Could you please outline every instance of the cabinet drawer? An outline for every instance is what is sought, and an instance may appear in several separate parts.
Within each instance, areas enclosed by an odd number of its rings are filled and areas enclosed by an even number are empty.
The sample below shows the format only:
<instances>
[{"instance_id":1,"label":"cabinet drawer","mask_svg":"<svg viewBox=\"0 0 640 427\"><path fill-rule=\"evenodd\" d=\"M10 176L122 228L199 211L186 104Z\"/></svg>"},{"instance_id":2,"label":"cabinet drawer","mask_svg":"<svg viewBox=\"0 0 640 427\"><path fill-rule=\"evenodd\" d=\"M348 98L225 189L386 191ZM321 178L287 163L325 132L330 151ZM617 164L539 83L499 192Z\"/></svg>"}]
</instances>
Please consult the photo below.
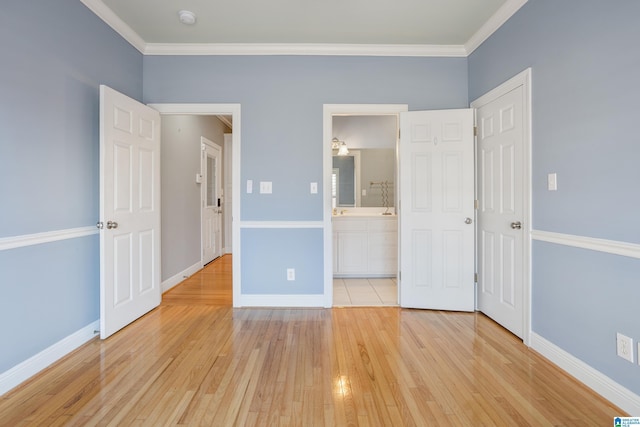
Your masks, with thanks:
<instances>
[{"instance_id":1,"label":"cabinet drawer","mask_svg":"<svg viewBox=\"0 0 640 427\"><path fill-rule=\"evenodd\" d=\"M397 231L397 220L388 220L368 220L367 223L368 230L373 232L378 231Z\"/></svg>"},{"instance_id":2,"label":"cabinet drawer","mask_svg":"<svg viewBox=\"0 0 640 427\"><path fill-rule=\"evenodd\" d=\"M357 218L353 219L349 218L342 218L337 220L335 219L333 220L332 227L334 231L367 231L367 221L362 219Z\"/></svg>"}]
</instances>

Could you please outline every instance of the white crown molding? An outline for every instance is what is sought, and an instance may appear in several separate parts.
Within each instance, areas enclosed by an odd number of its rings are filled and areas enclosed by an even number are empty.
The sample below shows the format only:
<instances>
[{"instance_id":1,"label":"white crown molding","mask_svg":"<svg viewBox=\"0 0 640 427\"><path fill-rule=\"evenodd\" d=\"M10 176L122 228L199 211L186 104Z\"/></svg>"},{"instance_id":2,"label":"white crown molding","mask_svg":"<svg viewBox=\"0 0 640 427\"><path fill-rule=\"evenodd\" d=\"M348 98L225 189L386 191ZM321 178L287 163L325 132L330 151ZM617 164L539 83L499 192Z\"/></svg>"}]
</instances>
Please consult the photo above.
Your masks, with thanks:
<instances>
[{"instance_id":1,"label":"white crown molding","mask_svg":"<svg viewBox=\"0 0 640 427\"><path fill-rule=\"evenodd\" d=\"M617 255L640 259L640 244L617 241L581 236L572 235L538 230L533 230L531 236L533 240L542 241L561 245L602 252Z\"/></svg>"},{"instance_id":2,"label":"white crown molding","mask_svg":"<svg viewBox=\"0 0 640 427\"><path fill-rule=\"evenodd\" d=\"M88 8L108 25L134 47L139 51L144 54L145 49L147 44L132 28L121 19L109 8L104 4L102 0L79 0Z\"/></svg>"},{"instance_id":3,"label":"white crown molding","mask_svg":"<svg viewBox=\"0 0 640 427\"><path fill-rule=\"evenodd\" d=\"M528 0L507 0L471 38L466 42L465 47L466 54L469 55L476 49L521 8Z\"/></svg>"},{"instance_id":4,"label":"white crown molding","mask_svg":"<svg viewBox=\"0 0 640 427\"><path fill-rule=\"evenodd\" d=\"M304 55L327 56L395 56L418 57L466 57L467 53L463 45L388 45L366 44L301 44L235 43L214 43L210 44L202 43L148 43L143 51L145 55L275 55Z\"/></svg>"},{"instance_id":5,"label":"white crown molding","mask_svg":"<svg viewBox=\"0 0 640 427\"><path fill-rule=\"evenodd\" d=\"M281 44L259 43L147 43L127 24L100 0L79 0L127 41L144 55L302 55L325 56L377 56L400 57L467 57L525 4L528 0L507 0L473 36L463 45L385 44L323 44L285 43Z\"/></svg>"}]
</instances>

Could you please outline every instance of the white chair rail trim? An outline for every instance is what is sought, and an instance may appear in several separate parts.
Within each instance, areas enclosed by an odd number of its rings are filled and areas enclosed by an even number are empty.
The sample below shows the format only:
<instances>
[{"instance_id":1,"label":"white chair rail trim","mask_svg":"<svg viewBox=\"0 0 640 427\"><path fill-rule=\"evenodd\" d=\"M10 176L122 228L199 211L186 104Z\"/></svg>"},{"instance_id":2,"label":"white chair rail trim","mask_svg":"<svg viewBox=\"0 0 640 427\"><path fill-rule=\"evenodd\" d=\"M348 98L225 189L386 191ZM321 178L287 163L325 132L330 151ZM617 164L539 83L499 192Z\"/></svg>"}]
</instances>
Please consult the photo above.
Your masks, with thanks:
<instances>
[{"instance_id":1,"label":"white chair rail trim","mask_svg":"<svg viewBox=\"0 0 640 427\"><path fill-rule=\"evenodd\" d=\"M94 226L85 226L87 227L82 227L44 232L31 234L0 238L0 251L52 242L88 236L98 234L99 230Z\"/></svg>"}]
</instances>

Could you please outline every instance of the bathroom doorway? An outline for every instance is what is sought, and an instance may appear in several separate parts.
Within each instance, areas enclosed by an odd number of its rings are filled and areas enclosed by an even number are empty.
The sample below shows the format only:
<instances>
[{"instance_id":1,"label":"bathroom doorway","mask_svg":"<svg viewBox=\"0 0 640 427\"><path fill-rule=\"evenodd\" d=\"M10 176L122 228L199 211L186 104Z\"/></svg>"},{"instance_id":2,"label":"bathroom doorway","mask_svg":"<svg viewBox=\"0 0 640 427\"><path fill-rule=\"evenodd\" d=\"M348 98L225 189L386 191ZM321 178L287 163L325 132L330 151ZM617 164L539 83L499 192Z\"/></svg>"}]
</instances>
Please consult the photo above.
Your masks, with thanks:
<instances>
[{"instance_id":1,"label":"bathroom doorway","mask_svg":"<svg viewBox=\"0 0 640 427\"><path fill-rule=\"evenodd\" d=\"M325 105L325 156L324 160L325 186L325 268L329 270L325 276L325 293L328 297L328 306L398 306L397 274L398 270L397 169L397 151L399 120L399 112L408 110L406 106L398 105Z\"/></svg>"}]
</instances>

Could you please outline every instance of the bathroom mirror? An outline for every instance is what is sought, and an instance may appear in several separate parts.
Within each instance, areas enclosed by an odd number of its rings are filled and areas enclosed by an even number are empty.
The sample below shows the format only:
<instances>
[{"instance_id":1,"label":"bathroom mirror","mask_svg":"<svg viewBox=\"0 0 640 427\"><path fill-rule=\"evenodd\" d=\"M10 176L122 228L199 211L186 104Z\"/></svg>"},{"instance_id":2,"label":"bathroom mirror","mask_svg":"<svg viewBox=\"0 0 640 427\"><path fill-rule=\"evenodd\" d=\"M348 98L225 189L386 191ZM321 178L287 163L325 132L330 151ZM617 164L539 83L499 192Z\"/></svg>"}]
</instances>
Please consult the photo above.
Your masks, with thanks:
<instances>
[{"instance_id":1,"label":"bathroom mirror","mask_svg":"<svg viewBox=\"0 0 640 427\"><path fill-rule=\"evenodd\" d=\"M333 150L332 199L333 207L393 207L395 203L396 157L396 146L398 130L398 118L394 115L374 115L368 116L347 115L333 117L332 124L333 137L345 142L350 153L345 156L337 156L337 150Z\"/></svg>"},{"instance_id":2,"label":"bathroom mirror","mask_svg":"<svg viewBox=\"0 0 640 427\"><path fill-rule=\"evenodd\" d=\"M350 149L349 155L343 156L333 155L332 193L333 207L385 207L394 205L395 191L395 149Z\"/></svg>"}]
</instances>

